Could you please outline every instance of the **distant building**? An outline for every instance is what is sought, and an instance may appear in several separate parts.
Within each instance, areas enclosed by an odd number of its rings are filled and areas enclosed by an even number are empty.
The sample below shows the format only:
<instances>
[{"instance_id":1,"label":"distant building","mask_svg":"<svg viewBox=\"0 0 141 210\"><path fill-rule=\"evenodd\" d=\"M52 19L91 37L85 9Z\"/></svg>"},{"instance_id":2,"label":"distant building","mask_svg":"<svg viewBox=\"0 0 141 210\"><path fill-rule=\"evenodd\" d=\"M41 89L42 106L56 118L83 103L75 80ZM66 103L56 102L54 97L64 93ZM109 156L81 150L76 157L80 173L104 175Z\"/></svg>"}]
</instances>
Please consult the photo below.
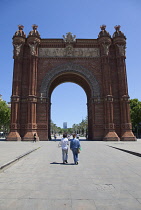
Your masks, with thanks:
<instances>
[{"instance_id":1,"label":"distant building","mask_svg":"<svg viewBox=\"0 0 141 210\"><path fill-rule=\"evenodd\" d=\"M63 125L63 129L67 129L67 122L64 122Z\"/></svg>"}]
</instances>

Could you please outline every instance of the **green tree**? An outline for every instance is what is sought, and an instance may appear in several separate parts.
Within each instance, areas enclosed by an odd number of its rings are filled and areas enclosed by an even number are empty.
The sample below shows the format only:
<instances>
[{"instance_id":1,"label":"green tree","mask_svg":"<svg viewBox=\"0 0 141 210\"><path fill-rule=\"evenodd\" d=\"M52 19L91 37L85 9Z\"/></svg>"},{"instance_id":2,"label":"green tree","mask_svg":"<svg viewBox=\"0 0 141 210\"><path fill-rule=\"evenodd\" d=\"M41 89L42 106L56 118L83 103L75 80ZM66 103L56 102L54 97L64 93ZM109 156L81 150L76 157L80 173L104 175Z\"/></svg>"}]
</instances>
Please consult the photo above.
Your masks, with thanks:
<instances>
[{"instance_id":1,"label":"green tree","mask_svg":"<svg viewBox=\"0 0 141 210\"><path fill-rule=\"evenodd\" d=\"M58 129L59 130L57 126L56 127L56 123L55 125L51 119L50 129L51 127L51 134L52 134L58 133Z\"/></svg>"},{"instance_id":2,"label":"green tree","mask_svg":"<svg viewBox=\"0 0 141 210\"><path fill-rule=\"evenodd\" d=\"M130 102L130 111L131 119L133 130L133 132L137 134L137 138L138 136L138 134L140 130L141 116L141 102L137 99L131 99Z\"/></svg>"},{"instance_id":3,"label":"green tree","mask_svg":"<svg viewBox=\"0 0 141 210\"><path fill-rule=\"evenodd\" d=\"M5 132L9 132L10 120L10 110L7 105L5 101L0 101L0 130Z\"/></svg>"},{"instance_id":4,"label":"green tree","mask_svg":"<svg viewBox=\"0 0 141 210\"><path fill-rule=\"evenodd\" d=\"M78 133L83 136L87 136L88 128L88 117L86 117L86 118L82 120L79 124L74 124L73 123L72 128L70 128L64 129L56 126L56 123L55 125L51 119L50 130L52 136L54 133L62 134L65 133L70 134L74 133Z\"/></svg>"},{"instance_id":5,"label":"green tree","mask_svg":"<svg viewBox=\"0 0 141 210\"><path fill-rule=\"evenodd\" d=\"M86 117L84 121L84 119L78 124L73 124L72 129L73 133L79 133L81 135L85 135L86 136L87 135L88 125L88 117Z\"/></svg>"}]
</instances>

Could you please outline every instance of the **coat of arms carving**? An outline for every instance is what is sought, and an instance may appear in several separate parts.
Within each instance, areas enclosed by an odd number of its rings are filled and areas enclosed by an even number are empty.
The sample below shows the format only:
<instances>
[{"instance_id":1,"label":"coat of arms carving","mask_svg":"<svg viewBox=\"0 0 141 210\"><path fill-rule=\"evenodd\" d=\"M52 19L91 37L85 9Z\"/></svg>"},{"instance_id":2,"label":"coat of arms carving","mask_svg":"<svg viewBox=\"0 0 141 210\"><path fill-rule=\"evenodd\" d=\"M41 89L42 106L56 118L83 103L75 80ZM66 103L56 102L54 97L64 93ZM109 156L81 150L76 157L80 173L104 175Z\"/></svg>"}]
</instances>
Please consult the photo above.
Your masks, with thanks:
<instances>
[{"instance_id":1,"label":"coat of arms carving","mask_svg":"<svg viewBox=\"0 0 141 210\"><path fill-rule=\"evenodd\" d=\"M76 35L72 35L72 34L73 33L69 32L65 34L67 35L66 36L64 35L63 34L64 41L68 43L75 42L76 41L75 37L76 39Z\"/></svg>"},{"instance_id":2,"label":"coat of arms carving","mask_svg":"<svg viewBox=\"0 0 141 210\"><path fill-rule=\"evenodd\" d=\"M72 46L70 45L68 45L65 50L65 55L68 56L74 56L74 51Z\"/></svg>"}]
</instances>

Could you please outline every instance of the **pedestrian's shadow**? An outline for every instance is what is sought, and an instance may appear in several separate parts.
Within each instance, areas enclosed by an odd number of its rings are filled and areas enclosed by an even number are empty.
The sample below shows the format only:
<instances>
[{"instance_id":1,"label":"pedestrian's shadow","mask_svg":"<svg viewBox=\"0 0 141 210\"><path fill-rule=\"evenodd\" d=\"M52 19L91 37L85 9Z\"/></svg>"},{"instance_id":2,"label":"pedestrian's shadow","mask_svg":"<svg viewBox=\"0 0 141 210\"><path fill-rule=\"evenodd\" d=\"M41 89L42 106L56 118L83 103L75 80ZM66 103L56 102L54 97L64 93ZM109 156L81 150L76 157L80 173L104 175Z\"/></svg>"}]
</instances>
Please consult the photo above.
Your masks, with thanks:
<instances>
[{"instance_id":1,"label":"pedestrian's shadow","mask_svg":"<svg viewBox=\"0 0 141 210\"><path fill-rule=\"evenodd\" d=\"M57 164L66 166L69 165L74 165L74 163L66 163L66 164L55 162L51 162L53 163L49 163L53 165L59 165Z\"/></svg>"}]
</instances>

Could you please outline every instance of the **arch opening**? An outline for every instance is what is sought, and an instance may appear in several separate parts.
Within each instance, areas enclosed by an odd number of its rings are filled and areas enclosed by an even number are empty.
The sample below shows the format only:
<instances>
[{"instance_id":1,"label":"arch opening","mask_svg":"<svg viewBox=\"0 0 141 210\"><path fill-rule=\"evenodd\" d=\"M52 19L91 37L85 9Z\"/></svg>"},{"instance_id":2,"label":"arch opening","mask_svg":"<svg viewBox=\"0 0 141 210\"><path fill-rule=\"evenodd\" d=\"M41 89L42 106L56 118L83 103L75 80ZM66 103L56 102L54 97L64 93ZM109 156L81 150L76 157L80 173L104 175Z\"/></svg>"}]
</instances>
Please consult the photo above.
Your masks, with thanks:
<instances>
[{"instance_id":1,"label":"arch opening","mask_svg":"<svg viewBox=\"0 0 141 210\"><path fill-rule=\"evenodd\" d=\"M86 94L84 90L81 86L76 84L73 82L65 82L58 85L58 86L53 89L51 96L51 124L50 131L52 139L54 138L54 134L56 134L57 138L61 138L63 131L67 132L68 134L75 133L79 133L82 139L86 139L87 127L87 98Z\"/></svg>"}]
</instances>

